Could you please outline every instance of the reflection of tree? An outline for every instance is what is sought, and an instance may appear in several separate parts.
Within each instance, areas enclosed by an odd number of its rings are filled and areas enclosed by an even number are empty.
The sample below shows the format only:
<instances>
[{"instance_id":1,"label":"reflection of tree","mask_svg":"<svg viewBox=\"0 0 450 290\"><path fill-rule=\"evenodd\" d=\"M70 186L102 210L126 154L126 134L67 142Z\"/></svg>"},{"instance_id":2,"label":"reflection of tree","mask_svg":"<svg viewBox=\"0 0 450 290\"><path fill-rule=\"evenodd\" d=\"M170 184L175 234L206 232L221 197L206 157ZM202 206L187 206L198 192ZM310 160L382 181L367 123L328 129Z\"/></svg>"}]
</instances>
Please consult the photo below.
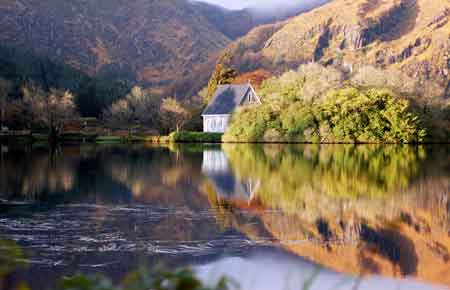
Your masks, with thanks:
<instances>
[{"instance_id":1,"label":"reflection of tree","mask_svg":"<svg viewBox=\"0 0 450 290\"><path fill-rule=\"evenodd\" d=\"M267 238L271 236L267 231L262 223L255 215L247 213L241 212L242 208L248 207L249 205L245 203L241 203L237 200L230 201L217 194L216 187L212 182L206 182L201 186L201 191L206 195L211 206L211 211L216 218L217 223L223 231L228 230L238 230L243 233L252 240L257 240L263 238Z\"/></svg>"},{"instance_id":2,"label":"reflection of tree","mask_svg":"<svg viewBox=\"0 0 450 290\"><path fill-rule=\"evenodd\" d=\"M258 197L266 206L294 211L304 206L308 199L328 198L367 198L387 196L407 187L418 173L420 162L425 158L425 152L421 147L398 146L349 146L345 145L331 146L247 146L225 145L224 149L231 162L233 169L240 178L253 178L261 181L261 188L258 193Z\"/></svg>"},{"instance_id":3,"label":"reflection of tree","mask_svg":"<svg viewBox=\"0 0 450 290\"><path fill-rule=\"evenodd\" d=\"M129 147L123 150L117 150L112 154L107 156L101 161L104 171L115 181L126 187L132 193L134 201L141 202L154 202L159 205L170 206L187 206L199 203L192 191L195 189L191 186L194 180L200 178L198 168L194 168L200 165L194 155L187 153L182 154L178 153L172 153L166 148L156 148L148 149L140 147Z\"/></svg>"},{"instance_id":4,"label":"reflection of tree","mask_svg":"<svg viewBox=\"0 0 450 290\"><path fill-rule=\"evenodd\" d=\"M450 251L449 191L450 187L448 151L445 147L373 146L314 146L262 146L224 145L224 150L230 162L230 174L236 174L238 178L251 178L260 180L261 186L256 194L259 204L248 212L246 206L231 199L225 199L210 186L209 190L205 190L219 220L223 220L225 227L233 226L249 236L254 237L250 224L257 224L269 232L268 236L281 241L281 246L292 252L339 271L361 274L378 274L401 277L408 274L426 280L450 285L450 270L448 266Z\"/></svg>"},{"instance_id":5,"label":"reflection of tree","mask_svg":"<svg viewBox=\"0 0 450 290\"><path fill-rule=\"evenodd\" d=\"M14 197L29 199L37 199L45 193L64 192L70 191L74 185L75 177L74 163L77 163L77 158L79 154L78 150L71 150L74 148L66 148L64 149L58 148L51 150L47 148L34 150L22 148L8 149L9 153L2 153L0 172L0 192L17 195Z\"/></svg>"}]
</instances>

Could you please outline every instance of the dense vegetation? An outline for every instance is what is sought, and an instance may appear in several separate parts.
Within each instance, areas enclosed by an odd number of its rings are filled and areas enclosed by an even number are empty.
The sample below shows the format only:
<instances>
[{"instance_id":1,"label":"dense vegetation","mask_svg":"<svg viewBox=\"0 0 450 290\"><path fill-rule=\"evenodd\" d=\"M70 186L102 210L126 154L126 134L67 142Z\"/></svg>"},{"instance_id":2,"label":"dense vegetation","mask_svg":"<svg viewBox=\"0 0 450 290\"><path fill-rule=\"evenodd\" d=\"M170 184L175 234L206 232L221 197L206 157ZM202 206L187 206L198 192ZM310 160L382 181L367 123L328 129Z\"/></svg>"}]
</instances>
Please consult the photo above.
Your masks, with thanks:
<instances>
[{"instance_id":1,"label":"dense vegetation","mask_svg":"<svg viewBox=\"0 0 450 290\"><path fill-rule=\"evenodd\" d=\"M300 66L297 71L290 71L277 78L273 78L263 83L260 93L263 103L259 106L244 107L234 114L230 127L224 137L224 141L239 142L336 142L357 143L361 142L414 143L437 139L438 133L441 140L449 140L450 129L442 130L435 129L439 122L450 125L447 107L441 104L421 103L415 101L414 86L408 86L402 75L395 72L377 70L370 67L361 69L352 75L333 68L327 68L313 64Z\"/></svg>"}]
</instances>

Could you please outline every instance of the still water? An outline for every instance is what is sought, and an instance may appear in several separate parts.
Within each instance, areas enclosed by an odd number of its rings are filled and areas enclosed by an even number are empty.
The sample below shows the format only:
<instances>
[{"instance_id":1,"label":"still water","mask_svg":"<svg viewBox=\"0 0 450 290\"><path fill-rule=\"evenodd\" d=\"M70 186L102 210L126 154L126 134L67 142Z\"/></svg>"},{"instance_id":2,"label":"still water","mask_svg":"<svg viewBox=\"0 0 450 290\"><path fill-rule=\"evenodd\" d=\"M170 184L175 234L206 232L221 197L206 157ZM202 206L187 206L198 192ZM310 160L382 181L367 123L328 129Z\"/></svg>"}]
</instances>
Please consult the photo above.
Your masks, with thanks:
<instances>
[{"instance_id":1,"label":"still water","mask_svg":"<svg viewBox=\"0 0 450 290\"><path fill-rule=\"evenodd\" d=\"M245 290L299 289L314 275L312 289L445 289L450 286L450 146L308 145L235 145L209 146L191 145L158 147L149 145L67 145L51 149L44 146L23 147L2 145L0 165L0 240L12 240L23 250L27 267L20 268L0 282L0 289L13 289L15 284L25 279L36 290L53 288L59 277L76 273L102 273L118 281L128 272L143 264L151 267L162 264L169 269L182 266L191 266L205 282L213 282L223 275L233 278ZM364 280L356 279L353 275L363 275ZM8 254L0 249L0 256Z\"/></svg>"}]
</instances>

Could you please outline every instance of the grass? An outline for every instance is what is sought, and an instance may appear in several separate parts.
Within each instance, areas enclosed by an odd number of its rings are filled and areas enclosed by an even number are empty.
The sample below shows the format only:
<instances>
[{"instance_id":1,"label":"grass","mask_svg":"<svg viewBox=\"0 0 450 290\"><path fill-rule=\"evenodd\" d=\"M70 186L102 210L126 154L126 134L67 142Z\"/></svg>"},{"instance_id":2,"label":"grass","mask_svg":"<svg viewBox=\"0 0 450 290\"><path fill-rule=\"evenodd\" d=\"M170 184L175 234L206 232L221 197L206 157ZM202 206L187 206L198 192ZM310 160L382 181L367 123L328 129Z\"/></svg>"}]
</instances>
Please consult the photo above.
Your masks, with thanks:
<instances>
[{"instance_id":1,"label":"grass","mask_svg":"<svg viewBox=\"0 0 450 290\"><path fill-rule=\"evenodd\" d=\"M85 143L83 142L104 144L113 143L115 144L120 143L137 143L141 142L146 143L164 144L169 143L221 143L223 134L219 133L189 132L172 132L169 136L161 135L134 135L130 136L114 134L115 135L106 135L86 134L79 132L71 132L69 133L65 133L60 136L59 141L64 142L74 142ZM9 136L3 139L12 139L18 142L47 142L49 138L49 134L33 133L32 136Z\"/></svg>"},{"instance_id":2,"label":"grass","mask_svg":"<svg viewBox=\"0 0 450 290\"><path fill-rule=\"evenodd\" d=\"M95 140L96 143L104 144L105 143L122 143L124 140L125 139L120 136L98 136Z\"/></svg>"},{"instance_id":3,"label":"grass","mask_svg":"<svg viewBox=\"0 0 450 290\"><path fill-rule=\"evenodd\" d=\"M154 135L150 135L148 136L132 136L131 139L132 142L140 142L155 143L159 144L170 143L170 139L169 136Z\"/></svg>"}]
</instances>

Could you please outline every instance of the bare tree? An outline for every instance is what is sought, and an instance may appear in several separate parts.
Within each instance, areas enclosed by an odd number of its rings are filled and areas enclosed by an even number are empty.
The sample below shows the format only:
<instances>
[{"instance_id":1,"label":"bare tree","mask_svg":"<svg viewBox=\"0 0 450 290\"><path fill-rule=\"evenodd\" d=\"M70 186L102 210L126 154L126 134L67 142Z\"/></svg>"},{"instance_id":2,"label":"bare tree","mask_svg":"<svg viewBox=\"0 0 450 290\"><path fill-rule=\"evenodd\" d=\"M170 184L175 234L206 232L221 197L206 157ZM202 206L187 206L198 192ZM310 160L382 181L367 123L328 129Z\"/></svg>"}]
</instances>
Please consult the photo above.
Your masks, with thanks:
<instances>
[{"instance_id":1,"label":"bare tree","mask_svg":"<svg viewBox=\"0 0 450 290\"><path fill-rule=\"evenodd\" d=\"M407 95L415 95L417 92L418 84L417 80L411 78L399 70L391 69L383 69L377 68L373 66L366 65L361 67L356 70L354 74L351 78L351 83L358 86L367 87L382 87L389 88L399 93Z\"/></svg>"},{"instance_id":2,"label":"bare tree","mask_svg":"<svg viewBox=\"0 0 450 290\"><path fill-rule=\"evenodd\" d=\"M37 112L32 110L36 110L37 103L43 103L46 96L46 92L39 86L33 82L26 82L21 88L21 92L23 97L19 104L21 107L23 113L24 123L27 123L31 133L33 130L33 126L35 123L34 116L40 114Z\"/></svg>"},{"instance_id":3,"label":"bare tree","mask_svg":"<svg viewBox=\"0 0 450 290\"><path fill-rule=\"evenodd\" d=\"M178 132L183 128L187 121L189 117L189 113L187 109L179 102L174 98L167 98L163 100L161 107L161 117L165 127L170 130L174 129Z\"/></svg>"},{"instance_id":4,"label":"bare tree","mask_svg":"<svg viewBox=\"0 0 450 290\"><path fill-rule=\"evenodd\" d=\"M142 88L135 86L126 97L113 104L103 112L103 116L106 122L112 126L118 128L126 127L130 135L133 126L145 126L149 127L157 125L159 101L147 93Z\"/></svg>"},{"instance_id":5,"label":"bare tree","mask_svg":"<svg viewBox=\"0 0 450 290\"><path fill-rule=\"evenodd\" d=\"M24 105L31 115L32 117L31 122L42 124L50 129L50 138L53 140L57 139L61 133L64 126L67 122L76 118L79 116L77 110L74 100L74 96L68 91L55 89L51 89L49 93L44 92L42 89L34 85L30 85L23 88L23 99Z\"/></svg>"}]
</instances>

